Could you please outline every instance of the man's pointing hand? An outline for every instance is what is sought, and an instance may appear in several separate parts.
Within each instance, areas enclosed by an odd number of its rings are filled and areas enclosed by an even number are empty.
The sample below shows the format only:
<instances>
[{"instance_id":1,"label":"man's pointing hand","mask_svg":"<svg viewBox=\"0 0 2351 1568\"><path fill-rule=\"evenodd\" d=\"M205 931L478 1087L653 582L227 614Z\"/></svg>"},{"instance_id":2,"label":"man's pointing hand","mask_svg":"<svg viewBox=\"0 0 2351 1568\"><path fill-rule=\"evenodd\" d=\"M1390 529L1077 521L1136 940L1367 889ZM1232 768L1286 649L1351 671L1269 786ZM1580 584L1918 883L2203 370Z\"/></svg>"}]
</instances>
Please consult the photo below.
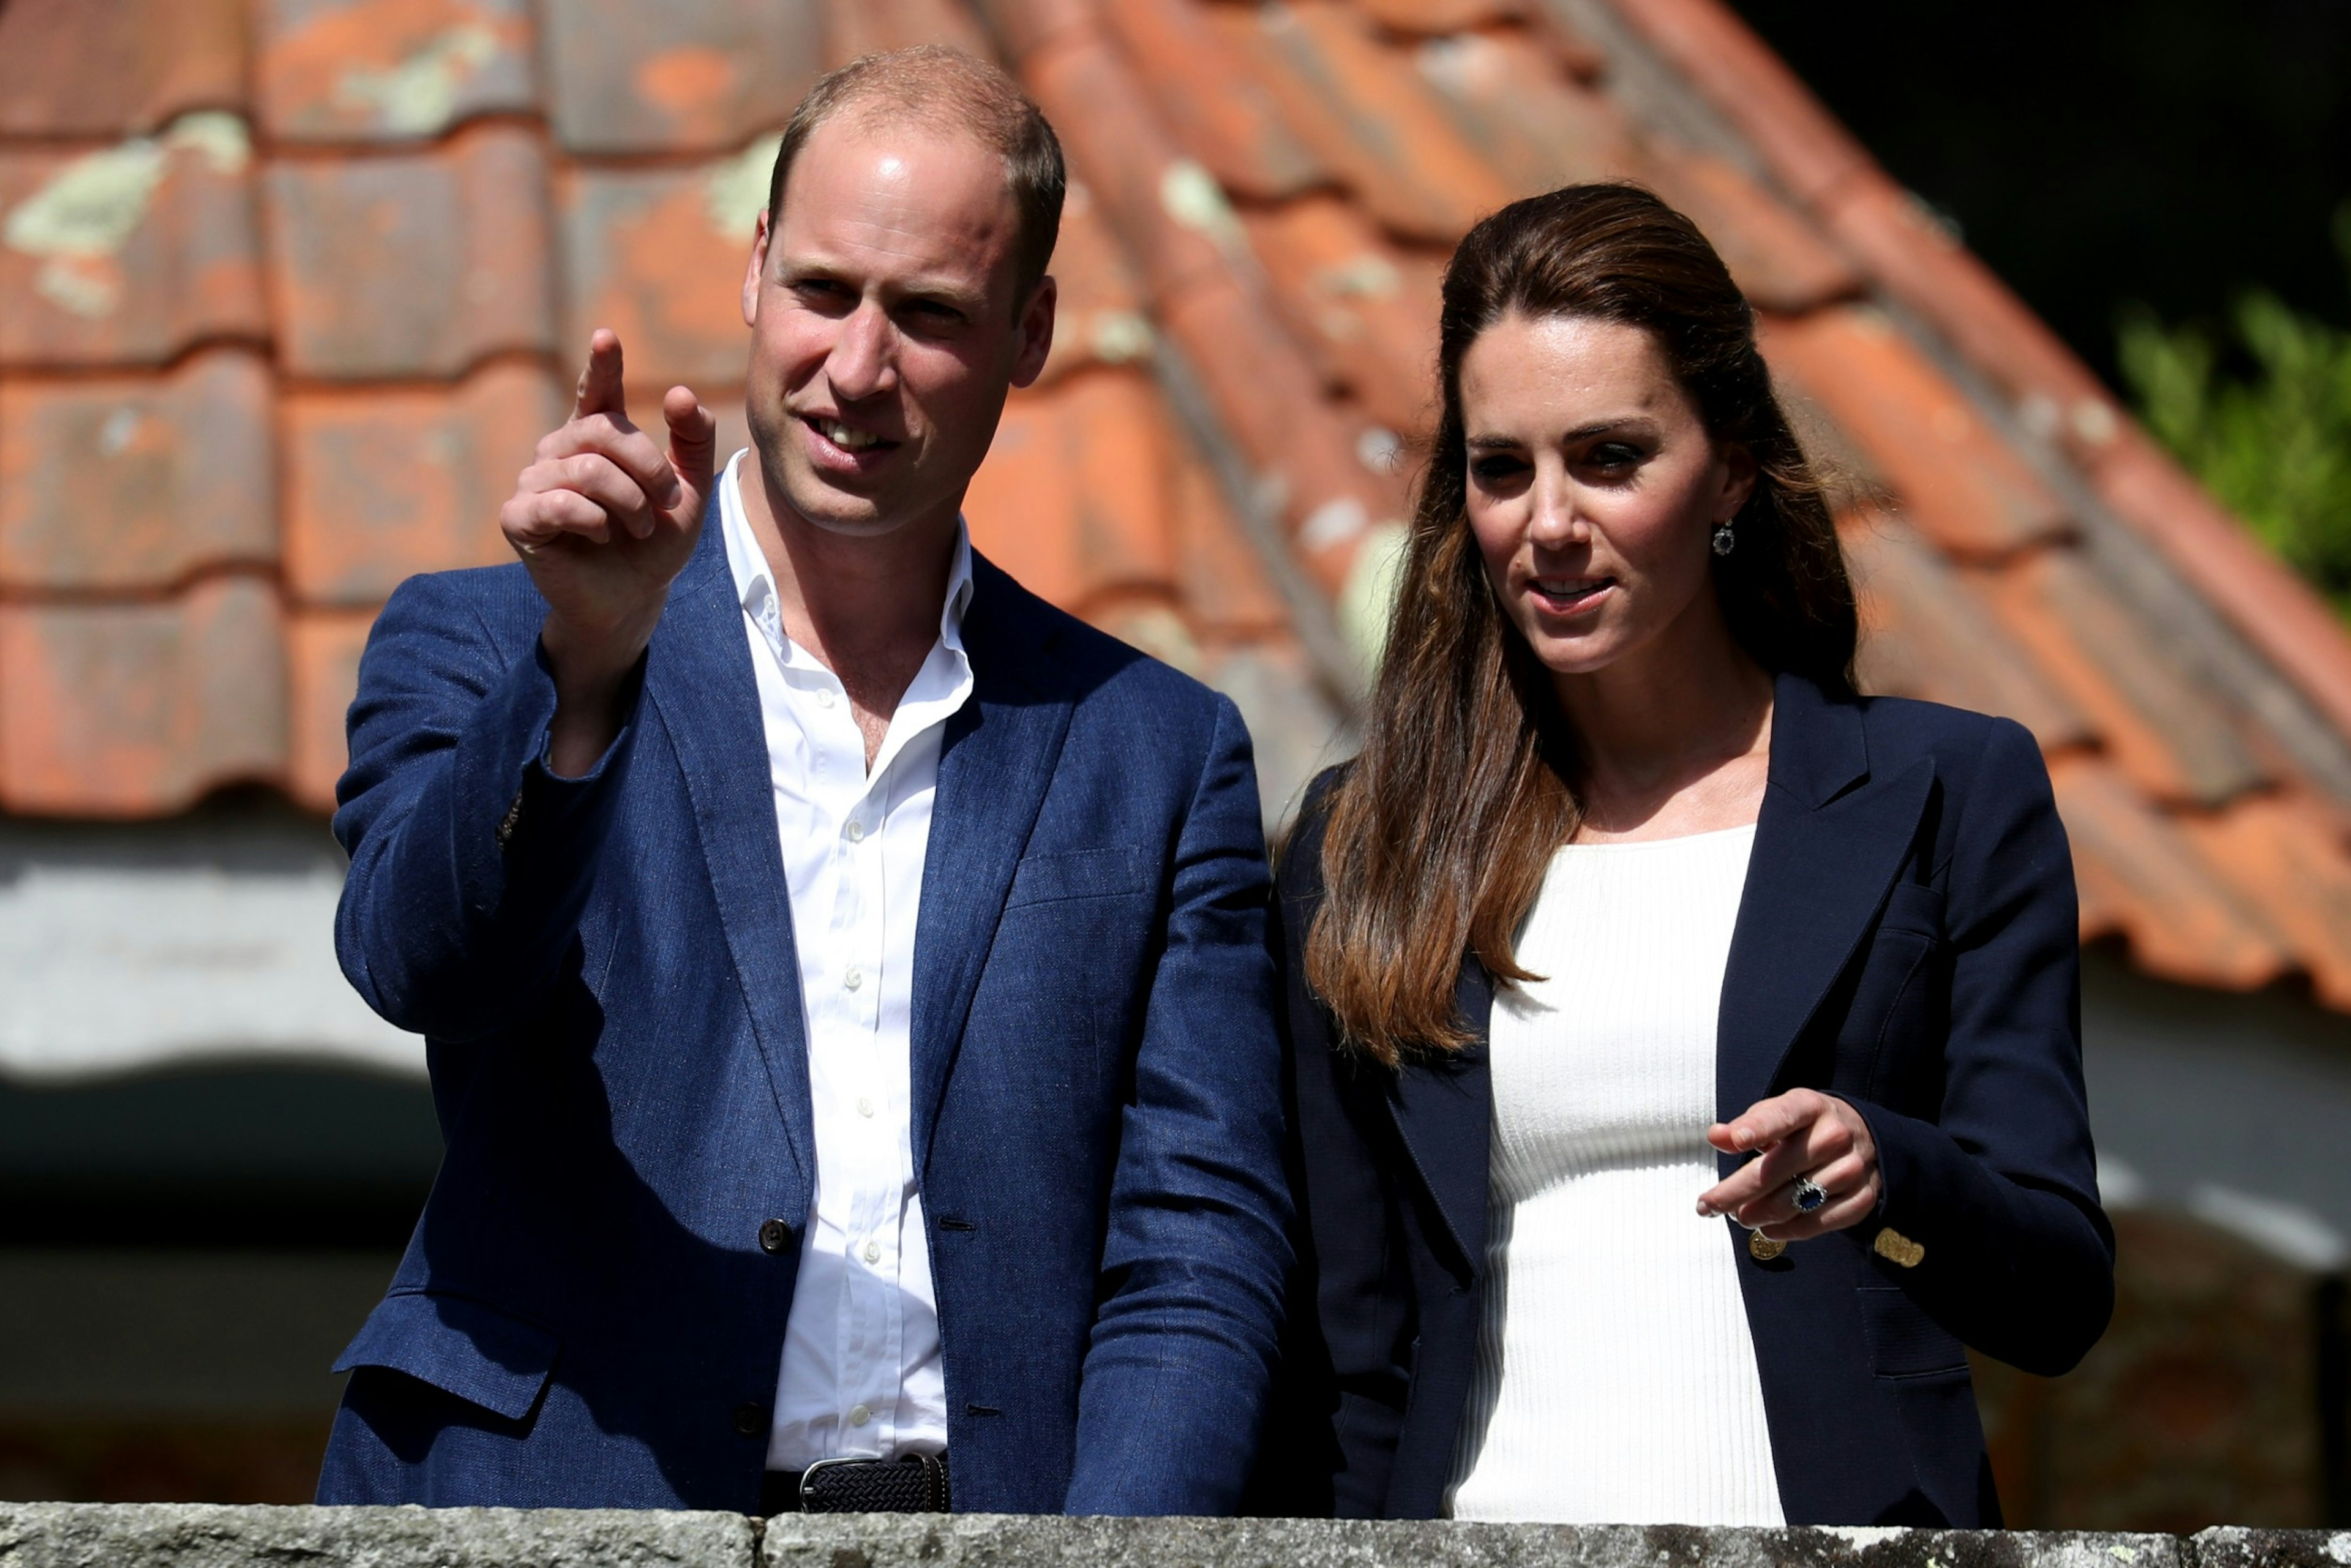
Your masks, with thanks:
<instances>
[{"instance_id":1,"label":"man's pointing hand","mask_svg":"<svg viewBox=\"0 0 2351 1568\"><path fill-rule=\"evenodd\" d=\"M670 584L693 553L713 480L716 422L687 387L672 387L664 399L667 451L626 416L622 350L616 333L599 328L576 390L572 418L543 440L500 513L500 526L550 608L540 635L558 685L558 704L549 757L558 774L585 773L609 747L620 728L619 694L659 622Z\"/></svg>"}]
</instances>

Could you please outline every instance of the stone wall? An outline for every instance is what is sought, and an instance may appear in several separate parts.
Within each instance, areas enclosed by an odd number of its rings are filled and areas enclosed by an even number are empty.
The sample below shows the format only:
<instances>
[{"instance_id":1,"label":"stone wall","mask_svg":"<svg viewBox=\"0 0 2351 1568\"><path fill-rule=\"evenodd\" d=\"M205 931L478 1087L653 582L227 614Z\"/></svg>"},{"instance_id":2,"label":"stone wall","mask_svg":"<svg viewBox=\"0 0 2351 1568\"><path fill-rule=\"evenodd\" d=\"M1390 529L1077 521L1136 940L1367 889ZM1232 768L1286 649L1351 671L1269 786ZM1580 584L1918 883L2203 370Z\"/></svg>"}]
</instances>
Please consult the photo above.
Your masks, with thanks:
<instances>
[{"instance_id":1,"label":"stone wall","mask_svg":"<svg viewBox=\"0 0 2351 1568\"><path fill-rule=\"evenodd\" d=\"M1878 1530L1760 1530L1203 1520L1079 1520L1001 1516L843 1516L758 1521L732 1514L155 1505L0 1504L0 1568L2351 1568L2351 1532L2213 1530L2193 1536Z\"/></svg>"}]
</instances>

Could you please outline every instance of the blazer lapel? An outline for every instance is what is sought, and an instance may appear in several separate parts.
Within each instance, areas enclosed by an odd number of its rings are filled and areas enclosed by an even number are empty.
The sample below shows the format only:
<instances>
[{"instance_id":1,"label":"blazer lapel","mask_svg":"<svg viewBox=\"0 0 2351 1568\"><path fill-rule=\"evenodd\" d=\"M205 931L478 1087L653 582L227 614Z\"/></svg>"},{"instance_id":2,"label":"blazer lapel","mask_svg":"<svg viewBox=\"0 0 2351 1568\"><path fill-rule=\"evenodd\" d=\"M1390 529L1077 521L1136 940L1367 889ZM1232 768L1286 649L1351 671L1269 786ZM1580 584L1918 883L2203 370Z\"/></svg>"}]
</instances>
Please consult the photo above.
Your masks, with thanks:
<instances>
[{"instance_id":1,"label":"blazer lapel","mask_svg":"<svg viewBox=\"0 0 2351 1568\"><path fill-rule=\"evenodd\" d=\"M1072 711L1069 695L1042 691L1029 672L1044 647L1030 642L1039 628L1023 612L1027 596L1005 573L976 555L974 593L962 632L975 682L972 695L946 722L917 917L911 1019L912 1135L917 1181L923 1178L943 1092L1011 883L1058 762Z\"/></svg>"},{"instance_id":2,"label":"blazer lapel","mask_svg":"<svg viewBox=\"0 0 2351 1568\"><path fill-rule=\"evenodd\" d=\"M1464 963L1457 991L1457 1009L1474 1036L1458 1053L1409 1061L1399 1070L1391 1096L1394 1115L1409 1154L1472 1278L1483 1272L1487 1234L1491 1097L1488 1045L1493 997L1490 977L1474 956Z\"/></svg>"},{"instance_id":3,"label":"blazer lapel","mask_svg":"<svg viewBox=\"0 0 2351 1568\"><path fill-rule=\"evenodd\" d=\"M1865 936L1906 858L1935 777L1931 760L1922 759L1891 778L1872 777L1860 709L1850 703L1832 702L1807 680L1783 674L1777 685L1768 783L1723 981L1718 1035L1718 1115L1727 1120L1770 1093L1786 1054ZM1740 1156L1722 1155L1719 1162L1726 1175L1740 1163Z\"/></svg>"},{"instance_id":4,"label":"blazer lapel","mask_svg":"<svg viewBox=\"0 0 2351 1568\"><path fill-rule=\"evenodd\" d=\"M679 759L726 938L780 1113L801 1189L789 1212L800 1213L813 1197L815 1166L811 1102L799 977L758 688L714 494L695 554L672 587L666 609L649 652L645 691Z\"/></svg>"}]
</instances>

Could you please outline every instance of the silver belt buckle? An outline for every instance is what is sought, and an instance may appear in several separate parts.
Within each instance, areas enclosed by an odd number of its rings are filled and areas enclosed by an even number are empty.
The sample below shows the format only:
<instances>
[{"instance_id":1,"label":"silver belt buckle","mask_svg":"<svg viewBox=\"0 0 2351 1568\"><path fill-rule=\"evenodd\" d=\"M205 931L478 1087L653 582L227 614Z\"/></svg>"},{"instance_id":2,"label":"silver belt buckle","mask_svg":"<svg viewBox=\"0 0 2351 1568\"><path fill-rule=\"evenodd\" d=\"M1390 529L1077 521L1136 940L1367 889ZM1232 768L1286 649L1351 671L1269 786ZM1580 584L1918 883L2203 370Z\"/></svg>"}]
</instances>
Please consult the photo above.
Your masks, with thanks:
<instances>
[{"instance_id":1,"label":"silver belt buckle","mask_svg":"<svg viewBox=\"0 0 2351 1568\"><path fill-rule=\"evenodd\" d=\"M806 1495L810 1480L820 1471L831 1468L872 1462L870 1459L852 1456L845 1456L820 1459L805 1467L800 1472L795 1501L800 1511L807 1511Z\"/></svg>"}]
</instances>

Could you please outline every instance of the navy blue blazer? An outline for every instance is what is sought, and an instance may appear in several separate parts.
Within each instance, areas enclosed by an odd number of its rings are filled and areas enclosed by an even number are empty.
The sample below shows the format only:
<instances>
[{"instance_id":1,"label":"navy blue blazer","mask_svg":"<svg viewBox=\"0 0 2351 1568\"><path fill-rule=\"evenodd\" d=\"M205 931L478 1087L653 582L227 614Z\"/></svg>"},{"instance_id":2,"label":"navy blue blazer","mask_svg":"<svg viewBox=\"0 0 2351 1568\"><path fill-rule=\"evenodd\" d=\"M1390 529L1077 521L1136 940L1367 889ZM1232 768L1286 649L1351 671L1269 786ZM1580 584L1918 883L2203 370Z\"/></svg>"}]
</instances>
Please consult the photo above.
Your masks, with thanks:
<instances>
[{"instance_id":1,"label":"navy blue blazer","mask_svg":"<svg viewBox=\"0 0 2351 1568\"><path fill-rule=\"evenodd\" d=\"M802 1003L754 673L714 507L652 642L623 733L588 778L558 779L539 761L556 696L537 641L546 607L519 565L412 579L382 612L364 657L336 830L352 859L336 931L344 971L382 1017L425 1036L445 1160L390 1291L337 1365L353 1370L318 1490L320 1502L755 1509L801 1237L816 1178ZM941 1324L955 1506L973 1511L1217 1513L1238 1501L1270 1375L1287 1248L1276 977L1266 943L1270 882L1248 737L1229 701L1047 605L981 559L963 634L976 693L946 726L914 947L912 1135ZM763 1249L769 1219L790 1234Z\"/></svg>"},{"instance_id":2,"label":"navy blue blazer","mask_svg":"<svg viewBox=\"0 0 2351 1568\"><path fill-rule=\"evenodd\" d=\"M2077 912L2069 853L2037 747L2015 723L1902 699L1833 700L1802 678L1779 678L1767 785L1725 976L1718 1037L1718 1113L1726 1120L1767 1095L1810 1085L1854 1103L1875 1134L1885 1192L1880 1219L1755 1260L1739 1228L1725 1219L1752 1334L1784 1514L1791 1524L1997 1524L1999 1513L1962 1346L2045 1375L2071 1368L2102 1333L2112 1307L2112 1232L2099 1206L2080 1068ZM1339 1049L1331 1019L1301 978L1304 937L1322 895L1319 796L1313 796L1277 873L1290 1029L1300 1249L1283 1378L1252 1502L1261 1511L1415 1518L1438 1513L1475 1363L1486 1260L1490 1095L1484 1041L1492 983L1474 960L1463 969L1458 1006L1479 1040L1456 1055L1414 1059L1396 1072ZM1923 1260L1906 1270L1871 1249L1882 1226L1923 1246Z\"/></svg>"}]
</instances>

